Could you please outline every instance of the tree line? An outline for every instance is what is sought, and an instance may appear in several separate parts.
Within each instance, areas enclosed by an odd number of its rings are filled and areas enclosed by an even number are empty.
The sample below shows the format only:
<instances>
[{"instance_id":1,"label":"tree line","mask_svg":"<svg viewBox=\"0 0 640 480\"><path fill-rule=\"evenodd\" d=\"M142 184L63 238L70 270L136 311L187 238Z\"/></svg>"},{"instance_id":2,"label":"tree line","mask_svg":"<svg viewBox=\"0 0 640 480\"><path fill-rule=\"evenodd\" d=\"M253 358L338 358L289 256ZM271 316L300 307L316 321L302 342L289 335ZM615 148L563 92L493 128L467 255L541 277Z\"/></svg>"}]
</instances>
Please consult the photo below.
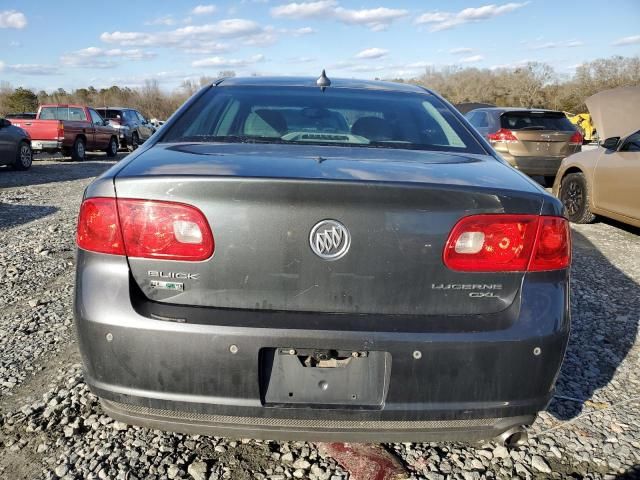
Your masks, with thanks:
<instances>
[{"instance_id":1,"label":"tree line","mask_svg":"<svg viewBox=\"0 0 640 480\"><path fill-rule=\"evenodd\" d=\"M395 81L422 85L438 92L453 104L468 102L488 103L503 106L546 108L576 113L586 112L585 99L601 90L628 85L640 85L640 57L613 56L608 58L596 59L578 66L572 76L563 77L548 64L533 62L510 68L484 69L453 66L439 68L429 67L417 78L396 78ZM0 82L0 115L35 111L40 103L76 103L97 106L123 106L136 108L149 118L166 119L190 96L202 86L213 81L213 77L202 77L198 81L188 80L172 91L164 91L156 80L148 80L142 87L136 88L114 86L98 89L91 87L67 91L61 88L52 92L41 91L37 92L22 87L14 88L6 82ZM234 71L223 71L218 76L236 76Z\"/></svg>"}]
</instances>

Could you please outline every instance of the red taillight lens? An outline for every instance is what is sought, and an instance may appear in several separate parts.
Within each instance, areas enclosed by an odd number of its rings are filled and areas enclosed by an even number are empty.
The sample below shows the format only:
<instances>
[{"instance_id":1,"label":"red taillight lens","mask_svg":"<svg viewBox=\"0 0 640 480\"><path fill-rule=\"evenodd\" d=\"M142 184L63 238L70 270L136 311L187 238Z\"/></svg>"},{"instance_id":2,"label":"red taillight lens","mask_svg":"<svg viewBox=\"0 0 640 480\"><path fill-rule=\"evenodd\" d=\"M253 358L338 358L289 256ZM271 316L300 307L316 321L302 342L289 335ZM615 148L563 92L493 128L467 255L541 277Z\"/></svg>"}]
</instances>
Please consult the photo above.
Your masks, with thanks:
<instances>
[{"instance_id":1,"label":"red taillight lens","mask_svg":"<svg viewBox=\"0 0 640 480\"><path fill-rule=\"evenodd\" d=\"M506 142L508 143L513 142L517 142L517 138L515 136L512 131L504 128L502 128L496 132L488 134L487 137L490 142Z\"/></svg>"},{"instance_id":2,"label":"red taillight lens","mask_svg":"<svg viewBox=\"0 0 640 480\"><path fill-rule=\"evenodd\" d=\"M121 255L125 254L123 241L119 224L116 200L112 198L91 198L85 200L82 204L78 220L77 233L77 243L80 248L95 252Z\"/></svg>"},{"instance_id":3,"label":"red taillight lens","mask_svg":"<svg viewBox=\"0 0 640 480\"><path fill-rule=\"evenodd\" d=\"M179 203L150 200L132 199L118 199L96 198L87 200L82 204L78 230L78 246L87 250L125 255L132 257L187 261L199 261L208 259L214 252L214 239L207 221L203 214L195 207ZM102 249L95 249L90 241L81 242L80 232L85 229L83 211L95 202L107 206L117 214L112 214L113 223L109 225L108 231L118 231L120 242L120 250L106 251ZM102 233L98 228L91 232L97 238Z\"/></svg>"},{"instance_id":4,"label":"red taillight lens","mask_svg":"<svg viewBox=\"0 0 640 480\"><path fill-rule=\"evenodd\" d=\"M571 145L582 145L583 141L583 136L580 132L576 131L571 137L569 141L570 146Z\"/></svg>"},{"instance_id":5,"label":"red taillight lens","mask_svg":"<svg viewBox=\"0 0 640 480\"><path fill-rule=\"evenodd\" d=\"M558 217L541 217L538 231L536 244L529 268L532 271L540 271L560 269L569 267L571 259L571 242L569 222L566 219Z\"/></svg>"},{"instance_id":6,"label":"red taillight lens","mask_svg":"<svg viewBox=\"0 0 640 480\"><path fill-rule=\"evenodd\" d=\"M556 217L541 217L534 215L518 215L496 214L494 215L475 215L464 218L455 225L446 243L443 258L445 265L452 270L463 271L490 272L541 270L551 270L569 267L570 259L570 242L568 222L564 218Z\"/></svg>"}]
</instances>

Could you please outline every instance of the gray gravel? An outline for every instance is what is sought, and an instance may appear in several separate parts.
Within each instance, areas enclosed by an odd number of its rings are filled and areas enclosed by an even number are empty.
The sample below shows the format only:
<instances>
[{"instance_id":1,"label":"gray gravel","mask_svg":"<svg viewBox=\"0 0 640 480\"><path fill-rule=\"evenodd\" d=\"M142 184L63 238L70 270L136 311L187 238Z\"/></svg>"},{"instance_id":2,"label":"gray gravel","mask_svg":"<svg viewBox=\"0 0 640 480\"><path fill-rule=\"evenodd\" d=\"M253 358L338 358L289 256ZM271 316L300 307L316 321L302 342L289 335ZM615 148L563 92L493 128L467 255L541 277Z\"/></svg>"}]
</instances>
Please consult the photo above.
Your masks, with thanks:
<instances>
[{"instance_id":1,"label":"gray gravel","mask_svg":"<svg viewBox=\"0 0 640 480\"><path fill-rule=\"evenodd\" d=\"M333 459L321 457L314 445L302 442L277 442L180 435L127 426L104 415L96 398L84 384L73 336L71 311L75 220L83 189L91 178L114 163L96 159L82 163L36 162L30 172L14 172L0 167L0 478L99 479L185 478L202 479L288 479L295 478L337 480L349 478ZM640 478L640 340L637 335L640 316L640 231L607 223L574 227L573 326L571 342L559 381L557 396L531 429L529 445L510 451L493 443L470 446L456 443L438 444L390 444L385 447L399 456L414 479L543 478Z\"/></svg>"}]
</instances>

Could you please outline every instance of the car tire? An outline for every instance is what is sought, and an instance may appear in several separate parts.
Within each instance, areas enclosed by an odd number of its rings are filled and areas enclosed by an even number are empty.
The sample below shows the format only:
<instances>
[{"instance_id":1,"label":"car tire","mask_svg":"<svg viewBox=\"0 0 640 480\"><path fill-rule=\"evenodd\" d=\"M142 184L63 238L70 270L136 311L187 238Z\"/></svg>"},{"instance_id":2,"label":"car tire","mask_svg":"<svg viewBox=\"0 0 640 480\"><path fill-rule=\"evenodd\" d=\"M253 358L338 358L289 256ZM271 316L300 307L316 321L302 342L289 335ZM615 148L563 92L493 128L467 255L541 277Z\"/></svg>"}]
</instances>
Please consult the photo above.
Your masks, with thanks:
<instances>
[{"instance_id":1,"label":"car tire","mask_svg":"<svg viewBox=\"0 0 640 480\"><path fill-rule=\"evenodd\" d=\"M128 145L128 149L131 153L132 152L137 149L140 143L139 137L137 132L133 132L132 135L130 144Z\"/></svg>"},{"instance_id":2,"label":"car tire","mask_svg":"<svg viewBox=\"0 0 640 480\"><path fill-rule=\"evenodd\" d=\"M107 147L105 151L107 156L107 157L112 158L116 156L118 152L118 143L116 137L111 137L111 138Z\"/></svg>"},{"instance_id":3,"label":"car tire","mask_svg":"<svg viewBox=\"0 0 640 480\"><path fill-rule=\"evenodd\" d=\"M84 161L86 157L86 148L85 141L81 137L77 137L75 141L71 151L71 157L73 161Z\"/></svg>"},{"instance_id":4,"label":"car tire","mask_svg":"<svg viewBox=\"0 0 640 480\"><path fill-rule=\"evenodd\" d=\"M32 165L33 157L33 153L30 144L26 141L21 141L18 146L16 157L13 164L13 168L16 170L24 171L29 169Z\"/></svg>"},{"instance_id":5,"label":"car tire","mask_svg":"<svg viewBox=\"0 0 640 480\"><path fill-rule=\"evenodd\" d=\"M559 197L565 208L567 217L572 223L584 224L593 222L596 218L590 209L590 193L586 178L583 173L571 173L563 177L560 188Z\"/></svg>"}]
</instances>

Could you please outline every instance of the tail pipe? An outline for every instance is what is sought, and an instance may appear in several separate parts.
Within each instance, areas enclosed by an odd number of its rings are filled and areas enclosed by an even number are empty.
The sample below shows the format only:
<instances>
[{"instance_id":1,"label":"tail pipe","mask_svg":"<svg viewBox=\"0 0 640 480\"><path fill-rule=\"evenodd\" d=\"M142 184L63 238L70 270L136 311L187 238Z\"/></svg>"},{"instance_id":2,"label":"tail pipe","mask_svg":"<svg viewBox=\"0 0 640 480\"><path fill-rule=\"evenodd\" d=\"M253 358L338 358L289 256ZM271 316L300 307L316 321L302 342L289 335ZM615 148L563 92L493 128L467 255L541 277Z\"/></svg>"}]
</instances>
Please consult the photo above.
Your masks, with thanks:
<instances>
[{"instance_id":1,"label":"tail pipe","mask_svg":"<svg viewBox=\"0 0 640 480\"><path fill-rule=\"evenodd\" d=\"M516 426L504 432L496 438L496 442L501 445L507 448L515 448L526 445L528 441L528 432L524 426Z\"/></svg>"}]
</instances>

